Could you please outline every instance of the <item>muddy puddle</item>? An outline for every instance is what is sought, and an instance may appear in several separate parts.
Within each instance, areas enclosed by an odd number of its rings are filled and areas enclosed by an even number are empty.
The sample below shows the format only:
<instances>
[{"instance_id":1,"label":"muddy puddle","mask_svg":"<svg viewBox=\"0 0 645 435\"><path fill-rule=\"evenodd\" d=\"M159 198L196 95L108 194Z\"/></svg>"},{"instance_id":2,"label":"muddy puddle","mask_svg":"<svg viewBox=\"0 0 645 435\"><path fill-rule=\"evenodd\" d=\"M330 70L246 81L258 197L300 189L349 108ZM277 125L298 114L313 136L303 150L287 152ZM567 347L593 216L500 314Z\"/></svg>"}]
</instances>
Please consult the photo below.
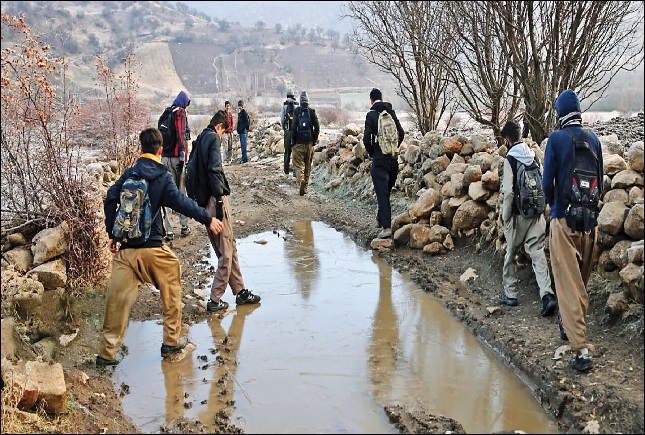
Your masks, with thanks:
<instances>
[{"instance_id":1,"label":"muddy puddle","mask_svg":"<svg viewBox=\"0 0 645 435\"><path fill-rule=\"evenodd\" d=\"M522 429L525 433L557 433L557 427L531 394L530 390L462 325L449 314L439 302L373 254L323 222L295 222L289 231L261 233L238 240L238 251L246 286L263 298L259 306L236 306L229 288L223 299L231 305L223 319L214 314L208 321L190 326L189 338L197 347L181 361L163 361L158 352L162 326L154 321L129 323L124 343L133 350L115 370L113 378L118 390L128 390L123 399L123 409L144 432L158 432L161 425L181 416L199 420L212 429L215 414L223 413L247 433L398 433L385 416L383 405L402 405L410 411L420 410L457 419L469 434ZM211 250L212 265L217 263ZM208 285L202 297L207 298Z\"/></svg>"}]
</instances>

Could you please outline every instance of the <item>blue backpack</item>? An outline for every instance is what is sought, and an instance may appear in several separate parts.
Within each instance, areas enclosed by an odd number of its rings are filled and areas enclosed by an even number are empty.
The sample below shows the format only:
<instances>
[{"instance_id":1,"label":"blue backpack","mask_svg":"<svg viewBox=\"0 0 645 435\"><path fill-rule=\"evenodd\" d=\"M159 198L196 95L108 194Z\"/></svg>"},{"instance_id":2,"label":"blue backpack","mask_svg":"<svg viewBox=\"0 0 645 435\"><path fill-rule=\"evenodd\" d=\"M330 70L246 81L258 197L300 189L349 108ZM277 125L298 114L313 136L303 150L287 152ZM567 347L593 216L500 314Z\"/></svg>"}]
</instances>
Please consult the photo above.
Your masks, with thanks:
<instances>
[{"instance_id":1,"label":"blue backpack","mask_svg":"<svg viewBox=\"0 0 645 435\"><path fill-rule=\"evenodd\" d=\"M310 117L310 112L308 107L304 108L299 108L298 112L297 140L295 141L298 143L311 143L313 138L313 134ZM301 109L305 109L304 111Z\"/></svg>"},{"instance_id":2,"label":"blue backpack","mask_svg":"<svg viewBox=\"0 0 645 435\"><path fill-rule=\"evenodd\" d=\"M120 195L120 202L117 211L112 231L112 235L119 241L135 246L141 245L147 241L150 235L152 223L154 218L152 214L151 205L148 193L148 181L133 170L131 175L126 179L121 188Z\"/></svg>"}]
</instances>

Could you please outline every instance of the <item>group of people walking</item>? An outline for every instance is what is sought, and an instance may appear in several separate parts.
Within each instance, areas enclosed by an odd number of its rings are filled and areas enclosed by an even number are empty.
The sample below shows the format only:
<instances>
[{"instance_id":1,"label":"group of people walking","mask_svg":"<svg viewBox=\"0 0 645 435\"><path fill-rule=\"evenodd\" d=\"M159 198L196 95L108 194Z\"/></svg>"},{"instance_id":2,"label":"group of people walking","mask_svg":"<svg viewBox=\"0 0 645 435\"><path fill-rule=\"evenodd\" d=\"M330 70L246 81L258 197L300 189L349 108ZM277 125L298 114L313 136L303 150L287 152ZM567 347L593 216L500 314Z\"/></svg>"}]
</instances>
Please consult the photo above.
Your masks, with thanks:
<instances>
[{"instance_id":1,"label":"group of people walking","mask_svg":"<svg viewBox=\"0 0 645 435\"><path fill-rule=\"evenodd\" d=\"M224 110L218 110L193 143L193 154L197 159L200 186L207 194L203 204L193 201L180 191L180 176L185 158L185 139L191 136L186 119L178 127L184 139L178 138L177 155L163 155L161 133L154 127L140 132L141 156L108 190L104 205L106 230L110 238L108 248L113 253L112 272L108 286L104 322L96 365L116 365L123 359L122 345L131 307L136 299L139 285L151 283L159 290L162 299L164 332L160 355L165 357L186 347L187 339L181 336L181 289L179 259L164 242L164 224L170 226L166 215L163 220L158 211L165 206L179 212L183 236L188 217L204 225L219 262L205 310L213 313L229 307L222 299L229 285L238 304L258 304L261 298L246 288L241 272L232 225L229 197L231 190L224 171L224 164L232 160L233 120L228 100ZM560 94L555 103L560 128L549 135L543 166L523 139L519 125L513 121L507 122L500 131L508 150L505 158L501 193L503 197L502 214L507 247L502 276L503 289L498 302L511 306L518 305L516 254L522 246L531 259L542 303L540 314L545 317L552 316L558 308L560 335L576 353L570 364L575 370L586 371L593 367L586 339L586 314L589 302L586 287L593 265L597 210L585 211L582 222L571 198L571 179L578 142L581 135L595 163L597 190L602 191L603 167L600 141L592 131L583 128L579 99L571 89ZM375 88L369 93L370 109L366 114L363 143L371 161L370 172L378 205L376 221L380 231L378 239L392 238L392 211L390 197L399 171L398 154L383 150L382 113L391 116L394 139L400 146L405 133L390 103L384 101L380 90ZM285 176L293 175L300 185L300 196L306 194L310 179L314 146L318 140L320 127L316 111L310 107L307 91L302 91L298 102L289 88L281 113L285 149L283 167ZM124 182L134 175L145 178L149 184L150 207L154 216L146 242L135 245L114 236L113 228ZM531 187L544 193L543 201L550 206L549 245L553 282L545 252L547 225L544 211L530 215L518 205L518 180L527 178L523 174L538 167L542 185ZM242 152L241 162L247 162L246 136L251 124L240 100L237 126ZM191 100L182 91L175 101L185 112Z\"/></svg>"}]
</instances>

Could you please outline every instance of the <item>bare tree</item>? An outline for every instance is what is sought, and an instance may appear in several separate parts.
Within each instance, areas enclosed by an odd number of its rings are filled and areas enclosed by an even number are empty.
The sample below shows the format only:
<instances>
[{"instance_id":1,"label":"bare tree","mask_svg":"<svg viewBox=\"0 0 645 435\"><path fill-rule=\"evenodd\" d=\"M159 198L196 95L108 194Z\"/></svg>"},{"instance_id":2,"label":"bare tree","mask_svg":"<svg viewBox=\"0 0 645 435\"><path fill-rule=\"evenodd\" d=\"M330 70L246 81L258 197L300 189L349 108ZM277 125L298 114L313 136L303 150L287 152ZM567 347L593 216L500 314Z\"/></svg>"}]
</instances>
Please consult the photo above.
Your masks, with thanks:
<instances>
[{"instance_id":1,"label":"bare tree","mask_svg":"<svg viewBox=\"0 0 645 435\"><path fill-rule=\"evenodd\" d=\"M437 53L446 65L455 90L459 93L458 105L474 120L481 124L492 128L499 144L503 143L500 131L504 122L515 117L521 102L518 92L519 82L513 78L510 60L503 51L493 20L494 12L490 3L483 1L458 1L443 6L448 12L447 19L443 21L445 32L450 32L458 41L459 52L456 57L442 52Z\"/></svg>"},{"instance_id":2,"label":"bare tree","mask_svg":"<svg viewBox=\"0 0 645 435\"><path fill-rule=\"evenodd\" d=\"M410 1L406 2L352 1L346 3L347 11L343 16L352 18L357 24L354 28L352 39L370 62L391 74L398 84L397 93L408 105L414 113L419 128L423 134L436 129L448 104L445 98L445 92L448 84L446 66L436 58L435 54L439 51L451 52L453 44L450 35L445 34L439 25L443 12L437 2Z\"/></svg>"},{"instance_id":3,"label":"bare tree","mask_svg":"<svg viewBox=\"0 0 645 435\"><path fill-rule=\"evenodd\" d=\"M575 89L582 101L589 99L592 104L602 98L611 80L620 70L633 70L643 62L643 2L619 1L606 2L592 1L564 2L538 1L491 1L490 3L502 46L510 60L514 76L522 85L521 94L525 107L525 120L529 125L533 139L540 143L556 125L554 102L560 92L567 89Z\"/></svg>"}]
</instances>

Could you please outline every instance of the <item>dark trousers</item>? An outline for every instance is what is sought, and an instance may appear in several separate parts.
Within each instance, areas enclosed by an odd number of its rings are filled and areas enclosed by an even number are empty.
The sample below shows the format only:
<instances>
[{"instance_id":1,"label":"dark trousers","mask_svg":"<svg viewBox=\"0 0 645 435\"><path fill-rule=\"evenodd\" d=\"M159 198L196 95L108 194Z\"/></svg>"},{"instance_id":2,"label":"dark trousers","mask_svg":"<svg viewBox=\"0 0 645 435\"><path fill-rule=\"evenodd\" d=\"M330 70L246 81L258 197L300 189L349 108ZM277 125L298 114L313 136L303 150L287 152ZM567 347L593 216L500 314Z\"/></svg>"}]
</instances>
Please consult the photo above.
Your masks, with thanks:
<instances>
[{"instance_id":1,"label":"dark trousers","mask_svg":"<svg viewBox=\"0 0 645 435\"><path fill-rule=\"evenodd\" d=\"M377 218L381 224L382 228L391 228L391 222L392 216L391 212L390 195L391 191L394 186L399 171L397 158L393 157L385 156L386 157L373 159L371 165L370 172L378 204L378 209Z\"/></svg>"},{"instance_id":2,"label":"dark trousers","mask_svg":"<svg viewBox=\"0 0 645 435\"><path fill-rule=\"evenodd\" d=\"M293 135L293 131L288 130L284 132L284 173L288 175L290 170L291 156L292 151L291 146L291 142Z\"/></svg>"}]
</instances>

